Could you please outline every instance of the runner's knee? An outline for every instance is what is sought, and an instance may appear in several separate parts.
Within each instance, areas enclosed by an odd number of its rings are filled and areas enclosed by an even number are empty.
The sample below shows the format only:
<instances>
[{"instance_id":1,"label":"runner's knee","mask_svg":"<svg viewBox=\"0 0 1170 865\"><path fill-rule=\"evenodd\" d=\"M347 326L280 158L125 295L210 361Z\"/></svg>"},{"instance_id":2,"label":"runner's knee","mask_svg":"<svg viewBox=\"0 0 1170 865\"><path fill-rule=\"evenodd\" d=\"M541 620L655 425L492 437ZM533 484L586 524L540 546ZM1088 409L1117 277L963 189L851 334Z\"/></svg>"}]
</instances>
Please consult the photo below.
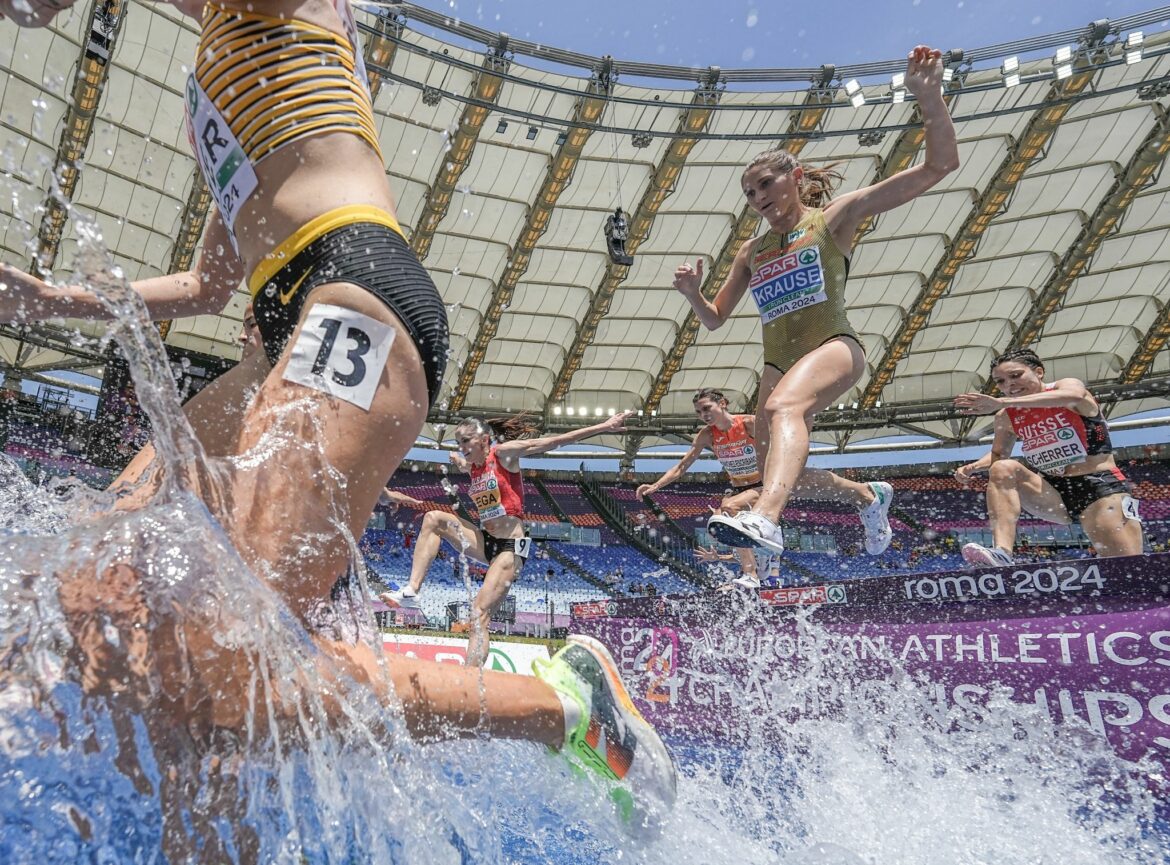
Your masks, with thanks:
<instances>
[{"instance_id":1,"label":"runner's knee","mask_svg":"<svg viewBox=\"0 0 1170 865\"><path fill-rule=\"evenodd\" d=\"M989 481L993 483L1014 483L1018 478L1022 466L1017 460L1008 460L999 460L993 463L989 469Z\"/></svg>"}]
</instances>

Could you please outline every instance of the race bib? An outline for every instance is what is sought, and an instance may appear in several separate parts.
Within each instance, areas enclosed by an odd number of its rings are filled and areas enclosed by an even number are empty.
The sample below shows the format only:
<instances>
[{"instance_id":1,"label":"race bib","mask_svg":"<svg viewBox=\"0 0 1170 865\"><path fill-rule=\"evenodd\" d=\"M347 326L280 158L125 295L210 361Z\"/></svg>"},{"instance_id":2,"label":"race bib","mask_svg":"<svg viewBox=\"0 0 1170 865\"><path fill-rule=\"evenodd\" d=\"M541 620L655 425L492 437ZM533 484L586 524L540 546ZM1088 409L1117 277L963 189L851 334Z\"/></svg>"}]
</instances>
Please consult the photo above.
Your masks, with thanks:
<instances>
[{"instance_id":1,"label":"race bib","mask_svg":"<svg viewBox=\"0 0 1170 865\"><path fill-rule=\"evenodd\" d=\"M716 451L716 456L726 472L732 484L737 486L757 481L759 477L756 449L751 443L741 443L720 447Z\"/></svg>"},{"instance_id":2,"label":"race bib","mask_svg":"<svg viewBox=\"0 0 1170 865\"><path fill-rule=\"evenodd\" d=\"M187 78L186 99L188 136L196 159L223 221L235 243L233 227L240 207L251 195L257 186L257 178L252 164L224 118L191 73Z\"/></svg>"},{"instance_id":3,"label":"race bib","mask_svg":"<svg viewBox=\"0 0 1170 865\"><path fill-rule=\"evenodd\" d=\"M335 396L368 411L395 337L395 330L386 324L346 308L327 304L314 304L305 317L303 326L292 349L283 379Z\"/></svg>"},{"instance_id":4,"label":"race bib","mask_svg":"<svg viewBox=\"0 0 1170 865\"><path fill-rule=\"evenodd\" d=\"M503 504L498 480L494 473L486 473L473 480L469 490L469 494L477 509L481 521L491 520L508 515Z\"/></svg>"},{"instance_id":5,"label":"race bib","mask_svg":"<svg viewBox=\"0 0 1170 865\"><path fill-rule=\"evenodd\" d=\"M1025 460L1037 470L1051 474L1063 474L1064 469L1069 465L1082 462L1086 459L1087 453L1083 443L1073 428L1061 427L1044 434L1027 440L1022 443L1022 454Z\"/></svg>"},{"instance_id":6,"label":"race bib","mask_svg":"<svg viewBox=\"0 0 1170 865\"><path fill-rule=\"evenodd\" d=\"M1123 514L1126 519L1141 523L1142 521L1139 512L1139 501L1131 495L1125 495L1122 501L1122 508Z\"/></svg>"},{"instance_id":7,"label":"race bib","mask_svg":"<svg viewBox=\"0 0 1170 865\"><path fill-rule=\"evenodd\" d=\"M765 325L786 314L826 301L827 297L819 247L809 246L782 255L762 264L749 280L749 289Z\"/></svg>"}]
</instances>

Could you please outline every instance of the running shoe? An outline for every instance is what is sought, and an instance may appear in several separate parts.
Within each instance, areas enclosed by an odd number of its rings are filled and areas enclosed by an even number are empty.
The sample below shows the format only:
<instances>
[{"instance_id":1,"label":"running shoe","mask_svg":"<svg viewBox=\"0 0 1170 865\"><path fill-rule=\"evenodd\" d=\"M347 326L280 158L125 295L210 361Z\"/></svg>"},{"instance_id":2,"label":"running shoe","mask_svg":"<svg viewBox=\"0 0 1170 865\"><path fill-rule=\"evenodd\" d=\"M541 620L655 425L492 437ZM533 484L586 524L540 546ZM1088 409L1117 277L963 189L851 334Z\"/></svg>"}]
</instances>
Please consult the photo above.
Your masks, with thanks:
<instances>
[{"instance_id":1,"label":"running shoe","mask_svg":"<svg viewBox=\"0 0 1170 865\"><path fill-rule=\"evenodd\" d=\"M757 575L742 575L731 581L736 586L751 590L757 590L761 588L761 581Z\"/></svg>"},{"instance_id":2,"label":"running shoe","mask_svg":"<svg viewBox=\"0 0 1170 865\"><path fill-rule=\"evenodd\" d=\"M964 560L971 564L998 567L1009 567L1015 564L1013 557L1008 553L997 547L989 548L976 543L969 543L964 545L961 551Z\"/></svg>"},{"instance_id":3,"label":"running shoe","mask_svg":"<svg viewBox=\"0 0 1170 865\"><path fill-rule=\"evenodd\" d=\"M721 543L734 548L760 547L776 555L782 555L784 551L783 537L781 528L764 516L749 511L733 516L714 514L709 518L707 526L709 533Z\"/></svg>"},{"instance_id":4,"label":"running shoe","mask_svg":"<svg viewBox=\"0 0 1170 865\"><path fill-rule=\"evenodd\" d=\"M658 834L677 797L677 777L673 759L659 735L637 710L621 680L615 661L603 644L589 637L571 634L568 644L547 661L536 659L533 663L534 674L581 708L581 720L568 734L562 753L577 771L592 772L611 785L611 797L632 834L651 836Z\"/></svg>"},{"instance_id":5,"label":"running shoe","mask_svg":"<svg viewBox=\"0 0 1170 865\"><path fill-rule=\"evenodd\" d=\"M868 554L876 556L882 554L890 545L893 533L888 520L888 514L893 498L893 489L890 484L883 482L871 482L869 485L875 497L873 502L859 511L859 516L865 531L865 547Z\"/></svg>"},{"instance_id":6,"label":"running shoe","mask_svg":"<svg viewBox=\"0 0 1170 865\"><path fill-rule=\"evenodd\" d=\"M403 589L380 594L377 598L390 607L394 608L417 609L421 609L421 603L417 593L408 587Z\"/></svg>"}]
</instances>

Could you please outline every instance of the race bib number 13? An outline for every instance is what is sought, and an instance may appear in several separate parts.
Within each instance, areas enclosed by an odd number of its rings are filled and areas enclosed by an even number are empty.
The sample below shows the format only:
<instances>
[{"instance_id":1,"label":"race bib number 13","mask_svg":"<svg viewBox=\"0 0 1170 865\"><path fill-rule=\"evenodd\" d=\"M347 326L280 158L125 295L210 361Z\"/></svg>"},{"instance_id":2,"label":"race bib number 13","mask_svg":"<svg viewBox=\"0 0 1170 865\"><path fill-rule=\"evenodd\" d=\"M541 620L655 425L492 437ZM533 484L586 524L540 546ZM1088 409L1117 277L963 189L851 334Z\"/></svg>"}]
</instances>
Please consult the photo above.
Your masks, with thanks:
<instances>
[{"instance_id":1,"label":"race bib number 13","mask_svg":"<svg viewBox=\"0 0 1170 865\"><path fill-rule=\"evenodd\" d=\"M315 304L307 313L300 333L292 349L283 379L309 387L347 401L368 412L395 337L395 330L388 325L346 308L325 304Z\"/></svg>"}]
</instances>

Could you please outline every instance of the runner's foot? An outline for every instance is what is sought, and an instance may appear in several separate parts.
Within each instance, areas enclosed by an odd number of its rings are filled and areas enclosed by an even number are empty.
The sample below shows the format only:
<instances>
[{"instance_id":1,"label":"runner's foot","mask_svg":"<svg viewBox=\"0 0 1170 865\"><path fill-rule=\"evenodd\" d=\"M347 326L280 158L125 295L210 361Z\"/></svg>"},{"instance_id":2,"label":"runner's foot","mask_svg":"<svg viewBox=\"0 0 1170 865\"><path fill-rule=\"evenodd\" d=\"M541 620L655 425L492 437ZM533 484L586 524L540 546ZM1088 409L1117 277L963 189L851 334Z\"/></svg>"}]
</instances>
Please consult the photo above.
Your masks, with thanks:
<instances>
[{"instance_id":1,"label":"runner's foot","mask_svg":"<svg viewBox=\"0 0 1170 865\"><path fill-rule=\"evenodd\" d=\"M965 544L961 551L964 560L971 564L998 567L1009 567L1015 564L1012 555L997 547L987 547L974 543Z\"/></svg>"},{"instance_id":2,"label":"runner's foot","mask_svg":"<svg viewBox=\"0 0 1170 865\"><path fill-rule=\"evenodd\" d=\"M893 489L890 484L883 482L873 482L869 484L875 498L872 503L859 510L859 516L865 531L865 547L868 554L876 556L881 554L889 547L893 534L888 519L888 513L893 497Z\"/></svg>"},{"instance_id":3,"label":"runner's foot","mask_svg":"<svg viewBox=\"0 0 1170 865\"><path fill-rule=\"evenodd\" d=\"M781 528L764 516L749 511L733 516L714 514L708 520L708 532L721 543L736 548L742 548L752 546L762 548L776 555L782 555L784 551L783 537Z\"/></svg>"},{"instance_id":4,"label":"runner's foot","mask_svg":"<svg viewBox=\"0 0 1170 865\"><path fill-rule=\"evenodd\" d=\"M380 594L378 597L380 601L393 608L416 609L421 609L420 596L408 587L403 589Z\"/></svg>"},{"instance_id":5,"label":"runner's foot","mask_svg":"<svg viewBox=\"0 0 1170 865\"><path fill-rule=\"evenodd\" d=\"M671 755L655 730L638 712L621 680L614 659L600 642L586 636L570 635L568 644L548 661L537 659L533 664L534 674L581 708L581 720L568 734L562 753L576 769L591 771L612 785L611 796L630 829L637 834L654 835L659 832L677 797L677 775Z\"/></svg>"}]
</instances>

